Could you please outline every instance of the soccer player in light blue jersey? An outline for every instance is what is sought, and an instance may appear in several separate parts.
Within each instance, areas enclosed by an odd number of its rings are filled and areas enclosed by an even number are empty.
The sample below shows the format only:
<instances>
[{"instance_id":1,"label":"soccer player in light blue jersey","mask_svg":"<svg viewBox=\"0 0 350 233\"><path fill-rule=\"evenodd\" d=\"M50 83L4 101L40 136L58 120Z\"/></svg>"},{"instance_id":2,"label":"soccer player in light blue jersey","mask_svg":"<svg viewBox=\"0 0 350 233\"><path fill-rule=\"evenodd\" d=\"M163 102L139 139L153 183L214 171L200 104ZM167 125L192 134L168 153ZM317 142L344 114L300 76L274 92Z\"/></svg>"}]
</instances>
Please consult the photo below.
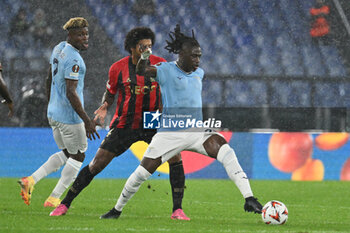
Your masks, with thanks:
<instances>
[{"instance_id":1,"label":"soccer player in light blue jersey","mask_svg":"<svg viewBox=\"0 0 350 233\"><path fill-rule=\"evenodd\" d=\"M183 150L192 151L217 159L225 168L229 177L236 185L245 199L244 210L250 212L261 213L262 206L253 195L248 178L239 163L234 151L228 144L222 135L214 131L203 128L194 130L190 129L171 131L158 131L149 145L139 166L128 179L116 204L110 211L100 217L104 219L118 218L127 202L138 190L142 183L150 177L160 165ZM198 115L198 111L202 111L202 103L201 99L202 83L204 72L199 66L200 60L202 54L200 46L193 33L191 37L185 36L180 30L180 26L177 25L174 32L170 33L171 41L167 41L166 49L172 53L178 54L178 60L174 62L168 62L162 63L157 66L150 66L147 60L151 53L149 48L144 49L136 68L137 73L146 77L155 77L161 88L163 107L163 113L173 109L181 109L191 107L194 115Z\"/></svg>"},{"instance_id":2,"label":"soccer player in light blue jersey","mask_svg":"<svg viewBox=\"0 0 350 233\"><path fill-rule=\"evenodd\" d=\"M59 43L53 50L50 60L50 70L47 81L47 91L49 103L47 114L50 126L52 127L54 139L58 147L61 151L51 155L45 163L30 176L22 178L18 181L21 187L21 195L26 205L30 204L32 192L36 183L51 173L57 171L61 166L65 165L61 173L61 177L50 195L44 203L44 207L57 207L60 203L60 197L75 179L85 157L85 152L87 149L87 136L90 140L95 138L95 134L99 139L99 136L95 129L96 125L94 121L90 119L84 109L83 93L84 81L86 66L79 52L88 48L88 23L85 18L77 17L69 20L62 28L68 31L68 37L66 42Z\"/></svg>"}]
</instances>

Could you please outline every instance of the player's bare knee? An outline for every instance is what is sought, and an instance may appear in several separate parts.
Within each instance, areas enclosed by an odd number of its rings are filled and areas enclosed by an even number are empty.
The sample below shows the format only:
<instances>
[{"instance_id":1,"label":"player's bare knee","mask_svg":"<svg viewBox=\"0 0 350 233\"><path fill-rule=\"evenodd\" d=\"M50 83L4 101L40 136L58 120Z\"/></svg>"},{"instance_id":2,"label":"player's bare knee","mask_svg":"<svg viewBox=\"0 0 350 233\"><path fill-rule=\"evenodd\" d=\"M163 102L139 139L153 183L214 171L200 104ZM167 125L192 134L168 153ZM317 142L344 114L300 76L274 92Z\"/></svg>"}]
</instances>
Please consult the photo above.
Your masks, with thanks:
<instances>
[{"instance_id":1,"label":"player's bare knee","mask_svg":"<svg viewBox=\"0 0 350 233\"><path fill-rule=\"evenodd\" d=\"M153 174L156 170L161 164L161 157L154 159L144 157L141 162L141 166L145 168L149 173Z\"/></svg>"},{"instance_id":2,"label":"player's bare knee","mask_svg":"<svg viewBox=\"0 0 350 233\"><path fill-rule=\"evenodd\" d=\"M71 158L80 162L83 162L85 158L85 153L81 153L79 150L77 154L71 154L70 157Z\"/></svg>"},{"instance_id":3,"label":"player's bare knee","mask_svg":"<svg viewBox=\"0 0 350 233\"><path fill-rule=\"evenodd\" d=\"M95 157L90 163L89 165L89 169L91 173L96 175L97 174L101 172L106 166L108 163L105 165L104 161L101 159Z\"/></svg>"},{"instance_id":4,"label":"player's bare knee","mask_svg":"<svg viewBox=\"0 0 350 233\"><path fill-rule=\"evenodd\" d=\"M96 175L97 174L99 173L109 164L110 160L94 159L89 165L89 169L91 173Z\"/></svg>"},{"instance_id":5,"label":"player's bare knee","mask_svg":"<svg viewBox=\"0 0 350 233\"><path fill-rule=\"evenodd\" d=\"M91 173L96 175L97 174L101 172L112 160L114 158L115 154L106 150L100 148L97 153L96 155L90 163L89 165L89 169Z\"/></svg>"},{"instance_id":6,"label":"player's bare knee","mask_svg":"<svg viewBox=\"0 0 350 233\"><path fill-rule=\"evenodd\" d=\"M226 140L222 137L218 135L213 135L207 139L203 144L203 146L209 156L213 158L217 158L218 154L219 151L221 147L225 144L227 144Z\"/></svg>"},{"instance_id":7,"label":"player's bare knee","mask_svg":"<svg viewBox=\"0 0 350 233\"><path fill-rule=\"evenodd\" d=\"M169 165L172 164L179 162L183 161L182 160L180 152L179 154L175 155L175 156L168 160Z\"/></svg>"},{"instance_id":8,"label":"player's bare knee","mask_svg":"<svg viewBox=\"0 0 350 233\"><path fill-rule=\"evenodd\" d=\"M100 165L99 167L96 163L90 163L89 165L89 169L90 173L95 175L99 173L99 171L100 173L102 169Z\"/></svg>"}]
</instances>

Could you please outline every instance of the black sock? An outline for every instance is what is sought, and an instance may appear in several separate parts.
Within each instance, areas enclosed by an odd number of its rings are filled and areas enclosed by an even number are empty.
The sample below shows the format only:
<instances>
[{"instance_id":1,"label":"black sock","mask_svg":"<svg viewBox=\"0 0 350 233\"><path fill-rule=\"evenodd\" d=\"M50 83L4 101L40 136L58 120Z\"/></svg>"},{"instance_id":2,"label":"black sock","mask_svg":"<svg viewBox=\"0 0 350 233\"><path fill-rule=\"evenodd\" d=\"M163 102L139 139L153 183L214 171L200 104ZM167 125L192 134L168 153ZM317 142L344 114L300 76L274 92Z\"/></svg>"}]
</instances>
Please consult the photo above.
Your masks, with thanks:
<instances>
[{"instance_id":1,"label":"black sock","mask_svg":"<svg viewBox=\"0 0 350 233\"><path fill-rule=\"evenodd\" d=\"M89 166L87 165L80 171L76 179L69 190L66 196L62 201L61 204L63 204L67 206L69 208L72 202L86 186L88 186L90 182L91 182L95 175L92 174L89 169Z\"/></svg>"},{"instance_id":2,"label":"black sock","mask_svg":"<svg viewBox=\"0 0 350 233\"><path fill-rule=\"evenodd\" d=\"M169 165L170 170L170 174L169 175L172 192L173 202L173 212L177 209L182 209L182 201L184 193L185 178L183 166L182 161Z\"/></svg>"}]
</instances>

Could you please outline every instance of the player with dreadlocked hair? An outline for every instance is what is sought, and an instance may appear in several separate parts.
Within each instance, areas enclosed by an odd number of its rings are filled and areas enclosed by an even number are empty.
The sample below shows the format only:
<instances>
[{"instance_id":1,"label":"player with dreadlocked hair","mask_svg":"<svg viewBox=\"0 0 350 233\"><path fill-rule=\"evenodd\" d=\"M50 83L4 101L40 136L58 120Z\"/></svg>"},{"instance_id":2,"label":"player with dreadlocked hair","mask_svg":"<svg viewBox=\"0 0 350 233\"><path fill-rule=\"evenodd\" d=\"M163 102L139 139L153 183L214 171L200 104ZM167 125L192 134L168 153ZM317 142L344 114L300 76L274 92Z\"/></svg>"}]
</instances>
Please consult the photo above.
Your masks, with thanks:
<instances>
[{"instance_id":1,"label":"player with dreadlocked hair","mask_svg":"<svg viewBox=\"0 0 350 233\"><path fill-rule=\"evenodd\" d=\"M158 130L157 134L153 137L151 142L145 153L141 163L128 179L114 208L100 217L106 218L112 215L116 218L120 216L123 208L127 202L138 190L142 183L150 177L162 163L166 162L180 152L185 150L192 151L217 159L225 168L229 177L236 185L245 199L244 210L250 212L261 213L262 206L253 195L247 176L241 167L234 151L228 144L222 135L210 129L200 128L194 128L199 124L194 124L191 126L185 124L183 128L177 127L173 127L163 124ZM192 31L192 37L188 37L181 32L179 24L174 31L169 34L171 41L167 41L166 49L171 53L178 54L178 60L171 62L164 62L154 66L149 65L148 59L152 53L150 48L144 48L139 61L136 67L136 72L145 77L155 77L161 88L163 104L162 122L168 122L173 115L188 116L184 120L182 116L181 119L185 122L194 121L203 122L202 115L202 101L201 97L202 83L204 72L199 66L201 55L201 48ZM156 118L160 116L154 114L153 117ZM172 121L178 120L173 118Z\"/></svg>"},{"instance_id":2,"label":"player with dreadlocked hair","mask_svg":"<svg viewBox=\"0 0 350 233\"><path fill-rule=\"evenodd\" d=\"M168 45L164 48L169 51L169 53L179 54L183 44L186 42L192 43L195 46L201 47L200 46L194 35L194 31L192 29L192 37L189 37L181 33L180 26L181 25L177 24L174 30L174 32L170 32L169 35L169 36L171 39L171 41L166 40L167 44Z\"/></svg>"}]
</instances>

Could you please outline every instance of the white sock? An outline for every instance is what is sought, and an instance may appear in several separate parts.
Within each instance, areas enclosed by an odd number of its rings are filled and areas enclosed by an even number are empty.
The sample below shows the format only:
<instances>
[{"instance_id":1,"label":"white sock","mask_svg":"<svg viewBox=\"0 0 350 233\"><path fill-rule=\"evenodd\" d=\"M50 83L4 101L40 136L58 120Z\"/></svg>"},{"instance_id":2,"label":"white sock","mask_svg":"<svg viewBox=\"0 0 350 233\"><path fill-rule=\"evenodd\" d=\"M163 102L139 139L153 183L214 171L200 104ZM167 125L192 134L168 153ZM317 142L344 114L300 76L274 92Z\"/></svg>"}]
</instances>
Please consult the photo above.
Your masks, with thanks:
<instances>
[{"instance_id":1,"label":"white sock","mask_svg":"<svg viewBox=\"0 0 350 233\"><path fill-rule=\"evenodd\" d=\"M217 157L217 160L223 164L229 177L236 185L245 199L248 197L253 196L249 181L246 174L245 173L241 167L234 151L228 144L224 144L219 150Z\"/></svg>"},{"instance_id":2,"label":"white sock","mask_svg":"<svg viewBox=\"0 0 350 233\"><path fill-rule=\"evenodd\" d=\"M151 175L145 168L140 165L137 168L131 175L128 179L117 202L115 206L115 209L121 212L123 208L126 204L138 190L142 183L148 179Z\"/></svg>"},{"instance_id":3,"label":"white sock","mask_svg":"<svg viewBox=\"0 0 350 233\"><path fill-rule=\"evenodd\" d=\"M82 162L80 162L71 158L69 158L66 163L65 167L62 169L61 176L57 184L52 192L50 196L57 198L60 198L63 193L71 184L75 179L82 165Z\"/></svg>"},{"instance_id":4,"label":"white sock","mask_svg":"<svg viewBox=\"0 0 350 233\"><path fill-rule=\"evenodd\" d=\"M35 183L39 182L40 180L53 172L57 171L62 166L66 163L67 159L67 158L62 150L50 156L46 162L38 169L32 174L33 180L34 178Z\"/></svg>"}]
</instances>

